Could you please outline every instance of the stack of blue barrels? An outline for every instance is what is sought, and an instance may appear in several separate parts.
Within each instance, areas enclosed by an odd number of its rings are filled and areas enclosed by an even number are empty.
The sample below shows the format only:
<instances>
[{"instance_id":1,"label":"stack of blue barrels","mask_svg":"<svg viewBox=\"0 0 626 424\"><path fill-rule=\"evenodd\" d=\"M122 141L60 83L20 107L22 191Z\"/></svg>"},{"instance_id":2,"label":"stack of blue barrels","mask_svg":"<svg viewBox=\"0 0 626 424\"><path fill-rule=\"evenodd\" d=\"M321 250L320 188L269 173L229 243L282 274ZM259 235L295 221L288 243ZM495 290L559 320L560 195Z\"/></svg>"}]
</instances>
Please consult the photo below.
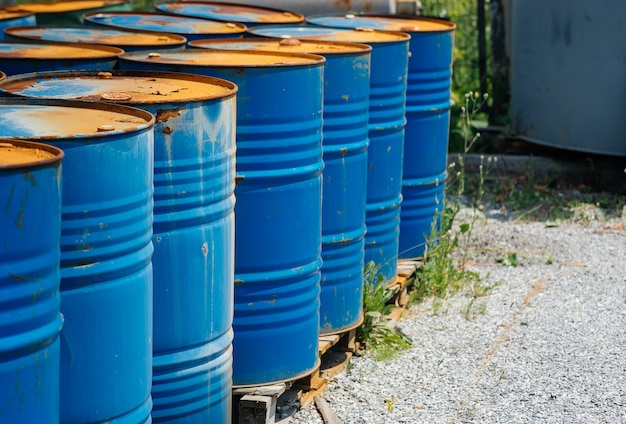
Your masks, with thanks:
<instances>
[{"instance_id":1,"label":"stack of blue barrels","mask_svg":"<svg viewBox=\"0 0 626 424\"><path fill-rule=\"evenodd\" d=\"M411 35L406 104L406 117L407 121L404 142L404 157L402 165L402 200L400 220L400 237L398 258L413 258L423 256L428 240L439 231L439 215L443 209L450 118L453 41L455 25L447 21L425 18L387 15L349 15L322 15L308 17L306 22L324 26L346 28L365 28L406 32Z\"/></svg>"},{"instance_id":2,"label":"stack of blue barrels","mask_svg":"<svg viewBox=\"0 0 626 424\"><path fill-rule=\"evenodd\" d=\"M317 371L319 335L346 333L363 322L363 268L369 261L376 263L388 283L396 279L398 258L421 256L427 233L434 228L443 199L453 24L421 18L304 16L295 12L248 5L190 1L155 5L157 12L135 12L127 0L36 3L0 9L0 203L0 243L0 421L56 423L186 423L231 422L233 388L293 381Z\"/></svg>"},{"instance_id":3,"label":"stack of blue barrels","mask_svg":"<svg viewBox=\"0 0 626 424\"><path fill-rule=\"evenodd\" d=\"M370 89L368 117L368 139L366 179L366 228L364 254L364 263L373 262L379 266L378 270L390 284L397 277L397 261L399 245L400 208L402 197L402 168L405 119L409 35L405 33L364 29L342 29L310 25L276 25L250 28L250 36L279 38L286 39L290 38L363 43L372 46L370 66Z\"/></svg>"}]
</instances>

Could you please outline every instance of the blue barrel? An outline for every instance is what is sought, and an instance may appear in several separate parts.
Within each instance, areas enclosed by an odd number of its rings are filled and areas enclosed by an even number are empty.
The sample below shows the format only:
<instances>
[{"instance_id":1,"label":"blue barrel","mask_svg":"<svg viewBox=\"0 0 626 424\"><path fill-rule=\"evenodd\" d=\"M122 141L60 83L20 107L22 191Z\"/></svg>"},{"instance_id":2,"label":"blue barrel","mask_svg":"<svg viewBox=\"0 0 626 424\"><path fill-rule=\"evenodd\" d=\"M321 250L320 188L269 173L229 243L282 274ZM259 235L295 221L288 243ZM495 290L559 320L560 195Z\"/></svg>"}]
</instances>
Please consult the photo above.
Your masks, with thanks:
<instances>
[{"instance_id":1,"label":"blue barrel","mask_svg":"<svg viewBox=\"0 0 626 424\"><path fill-rule=\"evenodd\" d=\"M112 73L84 71L21 75L8 79L0 88L14 95L55 98L72 98L95 101L113 101L143 108L156 116L155 137L153 254L154 286L153 410L152 417L155 422L227 422L231 414L232 344L234 241L235 132L233 128L236 86L230 82L205 76L159 72L116 71Z\"/></svg>"},{"instance_id":2,"label":"blue barrel","mask_svg":"<svg viewBox=\"0 0 626 424\"><path fill-rule=\"evenodd\" d=\"M78 44L83 43L116 47L126 51L184 48L187 41L185 37L176 34L122 30L103 28L70 26L66 27L56 26L23 26L19 27L7 28L4 35L7 39L30 40L70 43Z\"/></svg>"},{"instance_id":3,"label":"blue barrel","mask_svg":"<svg viewBox=\"0 0 626 424\"><path fill-rule=\"evenodd\" d=\"M149 423L152 404L150 393L152 364L152 269L153 151L153 115L145 111L123 106L44 99L2 98L0 102L0 139L19 138L43 141L63 149L65 156L63 163L63 187L61 225L61 312L65 320L61 334L60 393L60 423L103 423L108 422Z\"/></svg>"},{"instance_id":4,"label":"blue barrel","mask_svg":"<svg viewBox=\"0 0 626 424\"><path fill-rule=\"evenodd\" d=\"M119 11L128 11L132 10L132 4L130 0L68 0L66 1L49 1L25 3L9 7L8 10L15 11L26 12L35 14L37 25L81 25L83 22L83 14L88 13L97 13Z\"/></svg>"},{"instance_id":5,"label":"blue barrel","mask_svg":"<svg viewBox=\"0 0 626 424\"><path fill-rule=\"evenodd\" d=\"M245 50L319 54L326 58L324 74L323 133L323 159L324 163L322 197L322 256L320 310L320 333L325 334L343 332L362 324L362 313L365 221L368 133L367 129L371 47L363 44L326 41L289 39L276 40L256 39L222 40L198 40L190 43L190 47L230 50Z\"/></svg>"},{"instance_id":6,"label":"blue barrel","mask_svg":"<svg viewBox=\"0 0 626 424\"><path fill-rule=\"evenodd\" d=\"M238 86L236 127L237 137L237 173L241 181L236 185L235 228L235 284L234 299L233 384L240 386L288 380L311 373L318 365L319 307L321 255L321 209L323 64L325 59L318 55L239 51L196 50L167 51L156 54L126 53L120 63L122 69L127 68L179 71L214 76L235 82Z\"/></svg>"},{"instance_id":7,"label":"blue barrel","mask_svg":"<svg viewBox=\"0 0 626 424\"><path fill-rule=\"evenodd\" d=\"M280 9L261 7L251 5L227 3L202 1L185 1L180 2L155 4L155 8L162 12L185 16L203 18L228 22L238 22L244 24L248 27L252 26L274 24L295 24L304 22L304 16L298 13Z\"/></svg>"},{"instance_id":8,"label":"blue barrel","mask_svg":"<svg viewBox=\"0 0 626 424\"><path fill-rule=\"evenodd\" d=\"M5 140L0 142L0 210L0 351L0 421L19 423L59 423L59 384L60 350L59 334L62 326L62 318L59 310L61 298L59 292L60 273L61 197L61 171L62 151L56 147L30 142Z\"/></svg>"},{"instance_id":9,"label":"blue barrel","mask_svg":"<svg viewBox=\"0 0 626 424\"><path fill-rule=\"evenodd\" d=\"M438 217L443 208L448 150L453 43L455 25L447 21L426 18L386 15L337 15L309 17L306 21L318 25L349 28L364 27L382 30L401 31L411 34L406 107L407 124L405 133L402 190L403 200L401 211L399 254L400 259L423 256L426 242L433 231L437 232L439 228Z\"/></svg>"},{"instance_id":10,"label":"blue barrel","mask_svg":"<svg viewBox=\"0 0 626 424\"><path fill-rule=\"evenodd\" d=\"M93 13L84 15L85 25L96 25L121 29L128 29L144 31L165 32L184 36L189 41L198 39L215 38L241 38L246 30L246 26L242 24L213 21L206 19L201 19L155 13L137 12L114 12L109 13Z\"/></svg>"},{"instance_id":11,"label":"blue barrel","mask_svg":"<svg viewBox=\"0 0 626 424\"><path fill-rule=\"evenodd\" d=\"M85 69L112 70L117 63L118 56L125 51L115 47L84 44L52 43L3 40L0 44L0 68L8 75L59 70L78 70Z\"/></svg>"},{"instance_id":12,"label":"blue barrel","mask_svg":"<svg viewBox=\"0 0 626 424\"><path fill-rule=\"evenodd\" d=\"M400 206L402 198L402 174L405 115L409 35L400 32L365 29L341 29L310 25L277 25L250 28L248 32L253 36L326 40L365 43L372 46L369 110L369 132L366 222L367 232L365 238L365 263L372 261L380 266L379 270L389 283L397 277L397 261L399 244Z\"/></svg>"},{"instance_id":13,"label":"blue barrel","mask_svg":"<svg viewBox=\"0 0 626 424\"><path fill-rule=\"evenodd\" d=\"M34 13L22 12L11 12L6 10L0 10L0 40L5 39L4 30L8 28L19 26L23 26L36 25L36 21Z\"/></svg>"}]
</instances>

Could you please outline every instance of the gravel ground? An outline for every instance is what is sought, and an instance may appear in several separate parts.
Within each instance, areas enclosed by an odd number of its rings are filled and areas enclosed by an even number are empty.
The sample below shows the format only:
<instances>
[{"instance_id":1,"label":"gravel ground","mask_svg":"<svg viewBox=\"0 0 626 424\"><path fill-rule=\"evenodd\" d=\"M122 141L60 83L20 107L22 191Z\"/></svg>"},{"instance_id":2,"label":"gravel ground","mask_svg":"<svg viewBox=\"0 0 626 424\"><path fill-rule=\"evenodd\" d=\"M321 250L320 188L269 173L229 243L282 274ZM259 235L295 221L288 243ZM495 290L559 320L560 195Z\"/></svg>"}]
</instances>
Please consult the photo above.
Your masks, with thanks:
<instances>
[{"instance_id":1,"label":"gravel ground","mask_svg":"<svg viewBox=\"0 0 626 424\"><path fill-rule=\"evenodd\" d=\"M577 218L553 227L543 222L518 222L504 219L493 209L476 223L470 264L482 277L480 284L489 288L486 295L474 298L467 290L442 301L429 299L407 311L397 325L399 329L413 339L415 346L390 361L376 362L368 355L352 358L350 370L345 370L332 381L322 395L339 418L349 423L626 423L626 210L621 218L598 218L593 210L581 210ZM316 424L324 423L315 406L299 410L294 419L295 423ZM519 266L504 265L495 260L514 252L518 256Z\"/></svg>"}]
</instances>

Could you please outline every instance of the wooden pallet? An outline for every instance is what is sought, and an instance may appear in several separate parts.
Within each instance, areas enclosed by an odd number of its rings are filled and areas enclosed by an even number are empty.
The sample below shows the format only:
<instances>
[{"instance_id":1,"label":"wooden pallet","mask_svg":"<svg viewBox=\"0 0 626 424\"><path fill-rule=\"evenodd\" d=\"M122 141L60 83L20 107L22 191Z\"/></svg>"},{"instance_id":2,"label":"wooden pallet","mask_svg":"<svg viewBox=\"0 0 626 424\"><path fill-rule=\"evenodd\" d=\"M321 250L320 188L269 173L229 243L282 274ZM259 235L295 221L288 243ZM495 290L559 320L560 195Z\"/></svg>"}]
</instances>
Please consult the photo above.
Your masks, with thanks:
<instances>
[{"instance_id":1,"label":"wooden pallet","mask_svg":"<svg viewBox=\"0 0 626 424\"><path fill-rule=\"evenodd\" d=\"M310 374L292 382L233 389L233 424L273 424L290 422L290 418L302 407L306 407L314 402L315 397L320 395L330 381L343 370L358 347L356 340L356 328L340 334L319 336L318 349L321 364ZM421 260L399 260L398 265L397 278L388 285L388 289L396 291L391 301L395 304L394 313L394 319L398 320L408 304L408 286L414 273L421 264Z\"/></svg>"},{"instance_id":2,"label":"wooden pallet","mask_svg":"<svg viewBox=\"0 0 626 424\"><path fill-rule=\"evenodd\" d=\"M314 372L307 376L298 380L294 383L294 387L309 392L321 391L327 384L329 380L340 372L341 369L337 370L335 367L347 361L354 351L356 351L356 328L345 333L334 335L320 336L318 345L318 349L320 358L320 365Z\"/></svg>"},{"instance_id":3,"label":"wooden pallet","mask_svg":"<svg viewBox=\"0 0 626 424\"><path fill-rule=\"evenodd\" d=\"M276 414L278 398L286 392L288 386L284 383L268 385L244 388L234 388L232 392L234 408L233 409L233 422L241 424L245 423L256 424L274 424L276 421Z\"/></svg>"},{"instance_id":4,"label":"wooden pallet","mask_svg":"<svg viewBox=\"0 0 626 424\"><path fill-rule=\"evenodd\" d=\"M341 372L357 348L356 337L356 328L341 334L324 336L319 336L318 347L320 359L320 365L310 374L292 382L233 389L233 424L274 424L288 421L291 416L301 407L307 406L313 401L314 397L322 392L332 378Z\"/></svg>"},{"instance_id":5,"label":"wooden pallet","mask_svg":"<svg viewBox=\"0 0 626 424\"><path fill-rule=\"evenodd\" d=\"M399 260L397 267L397 279L391 282L388 286L388 290L396 290L396 292L390 301L397 307L404 308L408 305L408 286L414 273L421 264L421 260Z\"/></svg>"}]
</instances>

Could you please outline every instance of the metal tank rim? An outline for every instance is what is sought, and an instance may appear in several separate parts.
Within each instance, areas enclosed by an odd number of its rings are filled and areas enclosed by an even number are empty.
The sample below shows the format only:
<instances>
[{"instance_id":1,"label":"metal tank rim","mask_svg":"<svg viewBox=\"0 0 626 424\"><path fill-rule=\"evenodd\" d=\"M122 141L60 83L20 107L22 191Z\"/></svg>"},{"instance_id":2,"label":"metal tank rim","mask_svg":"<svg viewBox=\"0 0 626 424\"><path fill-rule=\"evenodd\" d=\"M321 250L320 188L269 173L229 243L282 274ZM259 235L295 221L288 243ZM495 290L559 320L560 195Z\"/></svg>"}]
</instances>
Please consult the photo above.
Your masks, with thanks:
<instances>
[{"instance_id":1,"label":"metal tank rim","mask_svg":"<svg viewBox=\"0 0 626 424\"><path fill-rule=\"evenodd\" d=\"M25 12L31 14L42 14L51 15L62 14L70 12L85 11L97 9L104 7L116 6L128 3L131 3L131 0L102 0L99 5L95 5L94 7L80 8L69 8L65 10L58 10L54 11L42 9L38 9L37 6L46 6L58 4L84 3L82 1L76 0L59 0L61 1L38 2L24 3L6 7L4 10L12 12Z\"/></svg>"},{"instance_id":2,"label":"metal tank rim","mask_svg":"<svg viewBox=\"0 0 626 424\"><path fill-rule=\"evenodd\" d=\"M301 43L304 42L308 44L316 44L330 46L335 45L354 49L350 50L334 51L320 52L309 52L304 49L300 52L280 52L289 54L298 53L311 54L323 56L326 55L358 55L371 52L372 48L369 44L352 42L303 39L301 40L295 36L286 40L294 40ZM197 49L218 50L227 50L220 48L204 47L201 45L222 44L244 44L249 43L254 44L256 43L261 44L280 43L286 39L268 38L244 38L242 39L203 39L190 41L187 45ZM271 50L243 49L239 51L262 51L275 52Z\"/></svg>"},{"instance_id":3,"label":"metal tank rim","mask_svg":"<svg viewBox=\"0 0 626 424\"><path fill-rule=\"evenodd\" d=\"M54 156L49 158L34 160L30 162L15 164L0 164L0 173L4 171L20 169L26 168L30 169L34 168L45 167L60 161L64 158L65 154L62 149L49 144L41 143L22 139L12 138L0 139L0 148L12 146L26 148L34 148L54 154Z\"/></svg>"},{"instance_id":4,"label":"metal tank rim","mask_svg":"<svg viewBox=\"0 0 626 424\"><path fill-rule=\"evenodd\" d=\"M32 12L22 11L11 11L6 7L2 9L0 9L0 22L5 21L27 17L36 15ZM3 13L7 13L12 15L10 16L3 16Z\"/></svg>"},{"instance_id":5,"label":"metal tank rim","mask_svg":"<svg viewBox=\"0 0 626 424\"><path fill-rule=\"evenodd\" d=\"M29 135L21 136L0 136L0 142L11 139L40 142L53 141L79 140L89 138L103 138L121 134L137 132L153 127L156 121L155 116L149 112L136 107L106 103L90 102L74 100L62 100L45 98L3 97L0 100L0 107L13 105L20 106L46 106L65 107L83 109L92 109L123 114L136 117L145 120L146 122L125 130L117 130L86 133L64 136Z\"/></svg>"},{"instance_id":6,"label":"metal tank rim","mask_svg":"<svg viewBox=\"0 0 626 424\"><path fill-rule=\"evenodd\" d=\"M131 11L117 11L113 12L90 12L82 15L83 20L87 21L91 24L110 28L129 29L134 30L134 28L128 27L121 25L102 22L100 19L104 20L109 19L115 16L144 16L174 18L185 20L195 20L202 21L208 24L212 23L217 24L226 24L231 25L239 30L231 33L225 32L189 33L184 34L204 34L208 35L217 34L244 34L247 28L243 23L235 22L228 22L205 18L197 17L192 17L167 13L166 13ZM174 33L166 31L155 31L147 29L141 29L141 31L150 32L166 32L172 34L183 34L178 32Z\"/></svg>"},{"instance_id":7,"label":"metal tank rim","mask_svg":"<svg viewBox=\"0 0 626 424\"><path fill-rule=\"evenodd\" d=\"M132 62L150 63L150 62L188 67L207 67L228 69L229 68L268 68L316 66L323 65L326 61L325 57L316 54L298 53L268 52L240 50L242 51L228 50L193 49L193 50L155 52L133 52L125 53L119 56L120 60ZM180 56L200 54L211 54L214 52L222 54L226 53L231 54L245 56L256 55L273 56L281 56L287 59L291 57L296 57L310 60L307 62L281 62L262 64L251 64L243 62L239 63L213 63L209 64L199 63L194 63L183 60L177 60L169 58L161 60L160 53L164 53L170 56Z\"/></svg>"},{"instance_id":8,"label":"metal tank rim","mask_svg":"<svg viewBox=\"0 0 626 424\"><path fill-rule=\"evenodd\" d=\"M238 88L236 84L225 79L197 74L160 71L111 70L113 71L83 70L79 71L49 71L36 73L20 74L8 77L4 80L0 79L0 92L10 98L37 98L41 99L46 97L37 97L30 95L25 95L6 90L5 86L21 82L26 83L39 80L56 78L79 79L83 77L90 77L106 79L111 77L156 78L197 82L221 86L231 91L225 95L212 95L192 97L174 100L136 101L129 99L124 100L106 99L73 99L67 101L72 101L98 104L102 103L124 105L141 109L140 105L159 105L198 102L221 99L228 99L236 95Z\"/></svg>"},{"instance_id":9,"label":"metal tank rim","mask_svg":"<svg viewBox=\"0 0 626 424\"><path fill-rule=\"evenodd\" d=\"M115 47L110 44L89 42L84 43L80 41L68 41L50 40L36 35L28 36L16 34L21 31L67 29L73 29L87 31L117 31L121 33L128 33L129 35L140 34L168 37L172 39L172 42L168 44L151 44L115 43L119 48L139 46L153 47L156 49L162 46L171 46L181 44L183 45L187 43L187 39L182 35L173 33L142 30L108 27L94 27L75 25L37 25L33 26L21 26L4 28L4 34L14 37L16 42L22 40L40 42L48 44L56 43L71 44L107 46ZM7 41L12 41L12 38Z\"/></svg>"},{"instance_id":10,"label":"metal tank rim","mask_svg":"<svg viewBox=\"0 0 626 424\"><path fill-rule=\"evenodd\" d=\"M407 29L402 28L396 31L394 30L385 29L386 31L399 32L404 32L408 34L427 33L438 33L451 32L457 30L457 25L450 21L442 18L428 17L409 15L376 14L362 13L358 13L354 14L320 14L310 15L306 17L306 22L312 25L326 26L332 28L357 28L357 27L324 25L312 22L312 20L319 18L337 18L342 16L348 19L349 15L355 18L380 18L400 20L407 20L424 21L434 23L446 24L447 28L424 30L407 28ZM359 26L358 28L363 28L363 26ZM380 30L376 28L371 29Z\"/></svg>"},{"instance_id":11,"label":"metal tank rim","mask_svg":"<svg viewBox=\"0 0 626 424\"><path fill-rule=\"evenodd\" d=\"M167 2L155 3L154 8L168 14L174 14L180 16L189 16L174 13L163 9L159 9L158 6L162 5L179 3L184 4L201 4L245 8L253 9L262 11L273 12L280 14L288 13L300 19L299 21L293 21L294 24L306 22L306 16L300 13L285 9L251 5L246 3L234 3L196 0L183 0L181 1ZM221 22L229 22L246 24L247 23L252 23L275 24L271 22L255 21L234 21L231 19L220 19L216 17L207 18L204 19L209 19Z\"/></svg>"},{"instance_id":12,"label":"metal tank rim","mask_svg":"<svg viewBox=\"0 0 626 424\"><path fill-rule=\"evenodd\" d=\"M85 50L92 50L101 51L101 55L71 57L46 57L44 56L35 58L31 57L24 57L8 54L4 54L0 50L0 59L23 60L32 60L53 61L57 61L65 59L74 59L78 60L83 59L92 59L115 58L126 52L123 49L115 47L95 44L70 43L56 42L44 42L32 40L0 40L0 45L27 45L46 47L54 46L61 47L67 47Z\"/></svg>"},{"instance_id":13,"label":"metal tank rim","mask_svg":"<svg viewBox=\"0 0 626 424\"><path fill-rule=\"evenodd\" d=\"M249 28L245 31L257 37L270 38L280 38L284 39L295 38L302 40L312 40L329 41L331 38L326 38L332 31L349 33L348 32L380 34L394 36L393 39L367 40L352 41L348 40L341 40L341 42L351 42L365 44L382 44L404 42L409 41L411 37L409 33L399 31L381 30L370 28L359 27L353 28L343 28L329 27L318 25L305 23L297 25L284 25L260 26ZM272 36L264 33L267 30L271 31L283 29L290 30L295 30L298 28L318 28L328 30L328 34L315 34L308 35L304 34L292 35L288 34Z\"/></svg>"}]
</instances>

